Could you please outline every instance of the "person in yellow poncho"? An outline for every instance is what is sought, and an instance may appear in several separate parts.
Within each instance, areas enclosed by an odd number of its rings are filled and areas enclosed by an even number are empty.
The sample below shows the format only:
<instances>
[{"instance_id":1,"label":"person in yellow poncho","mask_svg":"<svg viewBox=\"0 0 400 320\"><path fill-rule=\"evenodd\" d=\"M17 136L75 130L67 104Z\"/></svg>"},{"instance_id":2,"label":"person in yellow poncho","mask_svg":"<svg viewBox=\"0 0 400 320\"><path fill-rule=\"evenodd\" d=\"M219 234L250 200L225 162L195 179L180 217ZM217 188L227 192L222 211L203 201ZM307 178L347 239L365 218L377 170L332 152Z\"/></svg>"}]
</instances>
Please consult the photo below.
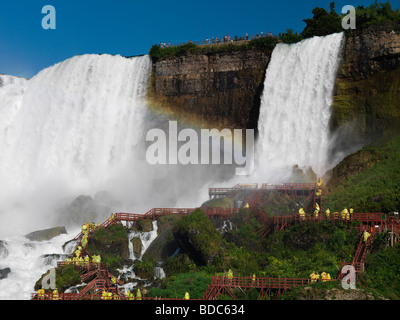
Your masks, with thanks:
<instances>
[{"instance_id":1,"label":"person in yellow poncho","mask_svg":"<svg viewBox=\"0 0 400 320\"><path fill-rule=\"evenodd\" d=\"M329 219L330 215L330 210L328 207L325 212L327 218Z\"/></svg>"},{"instance_id":2,"label":"person in yellow poncho","mask_svg":"<svg viewBox=\"0 0 400 320\"><path fill-rule=\"evenodd\" d=\"M326 279L327 281L331 280L331 277L329 273L326 274Z\"/></svg>"},{"instance_id":3,"label":"person in yellow poncho","mask_svg":"<svg viewBox=\"0 0 400 320\"><path fill-rule=\"evenodd\" d=\"M88 234L84 234L82 238L81 243L83 247L87 247L86 246L88 242Z\"/></svg>"},{"instance_id":4,"label":"person in yellow poncho","mask_svg":"<svg viewBox=\"0 0 400 320\"><path fill-rule=\"evenodd\" d=\"M74 253L76 258L80 258L79 257L81 254L82 247L80 245Z\"/></svg>"},{"instance_id":5,"label":"person in yellow poncho","mask_svg":"<svg viewBox=\"0 0 400 320\"><path fill-rule=\"evenodd\" d=\"M38 297L38 299L44 299L45 290L42 288L40 289L39 289L37 293Z\"/></svg>"},{"instance_id":6,"label":"person in yellow poncho","mask_svg":"<svg viewBox=\"0 0 400 320\"><path fill-rule=\"evenodd\" d=\"M233 273L231 269L228 270L228 275L227 276L229 280L232 280L233 278Z\"/></svg>"},{"instance_id":7,"label":"person in yellow poncho","mask_svg":"<svg viewBox=\"0 0 400 320\"><path fill-rule=\"evenodd\" d=\"M129 291L131 290L128 290L126 294L127 301L128 300L134 300L134 294Z\"/></svg>"},{"instance_id":8,"label":"person in yellow poncho","mask_svg":"<svg viewBox=\"0 0 400 320\"><path fill-rule=\"evenodd\" d=\"M320 208L318 203L315 203L315 209L314 214L315 218L319 218L318 217L320 211Z\"/></svg>"},{"instance_id":9,"label":"person in yellow poncho","mask_svg":"<svg viewBox=\"0 0 400 320\"><path fill-rule=\"evenodd\" d=\"M348 212L347 208L343 209L341 212L341 216L342 220L345 220L346 218L346 214L347 216Z\"/></svg>"},{"instance_id":10,"label":"person in yellow poncho","mask_svg":"<svg viewBox=\"0 0 400 320\"><path fill-rule=\"evenodd\" d=\"M300 208L299 211L299 215L301 220L305 220L305 212L303 208Z\"/></svg>"},{"instance_id":11,"label":"person in yellow poncho","mask_svg":"<svg viewBox=\"0 0 400 320\"><path fill-rule=\"evenodd\" d=\"M57 289L54 290L52 296L53 294L53 300L59 300L59 294Z\"/></svg>"},{"instance_id":12,"label":"person in yellow poncho","mask_svg":"<svg viewBox=\"0 0 400 320\"><path fill-rule=\"evenodd\" d=\"M100 255L92 255L92 262L96 263L100 263L101 262L101 258Z\"/></svg>"},{"instance_id":13,"label":"person in yellow poncho","mask_svg":"<svg viewBox=\"0 0 400 320\"><path fill-rule=\"evenodd\" d=\"M363 241L364 243L367 242L368 238L370 237L370 233L365 230L364 229L363 236Z\"/></svg>"},{"instance_id":14,"label":"person in yellow poncho","mask_svg":"<svg viewBox=\"0 0 400 320\"><path fill-rule=\"evenodd\" d=\"M140 289L138 287L136 295L136 300L142 300L142 297Z\"/></svg>"}]
</instances>

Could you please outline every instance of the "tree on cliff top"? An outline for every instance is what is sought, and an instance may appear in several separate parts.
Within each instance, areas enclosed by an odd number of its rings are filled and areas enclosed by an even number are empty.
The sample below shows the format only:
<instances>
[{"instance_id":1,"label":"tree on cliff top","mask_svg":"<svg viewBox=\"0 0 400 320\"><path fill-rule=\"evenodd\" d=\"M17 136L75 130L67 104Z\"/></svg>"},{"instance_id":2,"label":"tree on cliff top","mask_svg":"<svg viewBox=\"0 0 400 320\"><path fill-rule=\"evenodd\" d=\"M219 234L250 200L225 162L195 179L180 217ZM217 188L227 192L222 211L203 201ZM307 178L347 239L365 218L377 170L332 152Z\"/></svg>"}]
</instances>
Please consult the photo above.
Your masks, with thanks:
<instances>
[{"instance_id":1,"label":"tree on cliff top","mask_svg":"<svg viewBox=\"0 0 400 320\"><path fill-rule=\"evenodd\" d=\"M301 34L305 38L309 38L315 36L322 36L343 31L341 24L341 18L339 14L335 10L335 3L331 1L330 6L330 12L328 13L325 9L317 7L312 10L313 18L303 20L307 25Z\"/></svg>"},{"instance_id":2,"label":"tree on cliff top","mask_svg":"<svg viewBox=\"0 0 400 320\"><path fill-rule=\"evenodd\" d=\"M356 10L357 24L357 28L364 28L373 25L380 24L388 22L393 22L400 23L400 11L397 9L395 10L391 7L390 2L382 3L378 3L376 0L375 3L371 5L366 7L362 6L358 6Z\"/></svg>"},{"instance_id":3,"label":"tree on cliff top","mask_svg":"<svg viewBox=\"0 0 400 320\"><path fill-rule=\"evenodd\" d=\"M317 7L312 10L313 18L305 19L303 20L307 25L301 34L305 38L309 38L315 36L323 36L343 31L342 24L341 25L342 16L335 11L335 3L331 1L329 14L325 9ZM381 3L376 2L367 7L359 6L356 9L356 28L361 29L373 25L381 24L389 22L400 23L400 11L397 9L394 11L389 2Z\"/></svg>"}]
</instances>

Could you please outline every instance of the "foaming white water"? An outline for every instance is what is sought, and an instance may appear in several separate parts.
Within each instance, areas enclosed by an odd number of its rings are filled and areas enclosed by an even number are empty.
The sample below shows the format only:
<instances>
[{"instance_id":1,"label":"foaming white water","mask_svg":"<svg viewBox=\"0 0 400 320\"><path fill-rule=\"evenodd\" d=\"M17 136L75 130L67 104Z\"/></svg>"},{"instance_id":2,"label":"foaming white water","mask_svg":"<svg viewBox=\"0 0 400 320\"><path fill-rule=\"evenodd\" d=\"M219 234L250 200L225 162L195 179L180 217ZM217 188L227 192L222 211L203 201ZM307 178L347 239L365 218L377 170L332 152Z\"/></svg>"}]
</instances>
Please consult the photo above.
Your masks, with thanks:
<instances>
[{"instance_id":1,"label":"foaming white water","mask_svg":"<svg viewBox=\"0 0 400 320\"><path fill-rule=\"evenodd\" d=\"M332 165L328 156L331 145L329 129L329 123L331 112L330 108L332 99L335 77L339 66L341 45L344 37L343 32L323 37L315 37L292 45L284 44L278 44L274 50L267 69L261 101L260 113L258 126L259 130L259 137L256 154L256 171L254 177L263 178L265 182L277 183L290 181L293 167L297 165L301 168L311 167L318 176L322 176Z\"/></svg>"},{"instance_id":2,"label":"foaming white water","mask_svg":"<svg viewBox=\"0 0 400 320\"><path fill-rule=\"evenodd\" d=\"M43 256L47 254L56 254L60 255L64 254L62 246L65 242L71 239L71 234L63 234L48 241L38 242L34 241L30 241L22 236L16 236L8 237L3 239L7 253L0 258L0 269L6 268L10 268L11 271L6 278L0 280L0 300L25 300L30 298L30 294L34 292L34 288L35 282L39 280L41 276L51 268L56 267L57 259L52 260Z\"/></svg>"},{"instance_id":3,"label":"foaming white water","mask_svg":"<svg viewBox=\"0 0 400 320\"><path fill-rule=\"evenodd\" d=\"M0 190L1 216L8 222L6 228L0 228L0 234L9 231L10 223L16 219L14 228L22 229L24 224L32 228L36 221L52 217L51 212L47 212L48 216L44 216L44 212L48 211L52 204L69 195L76 196L82 193L92 195L97 191L113 189L109 185L115 182L115 178L122 175L122 168L133 168L137 159L134 149L143 133L143 120L146 108L143 101L147 90L151 62L148 56L127 59L120 56L100 55L86 55L74 57L42 71L30 80L21 79L12 81L11 77L3 76L3 84L0 88L0 144L2 151L0 155L0 180L8 186Z\"/></svg>"},{"instance_id":4,"label":"foaming white water","mask_svg":"<svg viewBox=\"0 0 400 320\"><path fill-rule=\"evenodd\" d=\"M137 259L141 260L141 259L148 248L155 239L157 237L157 233L158 227L157 221L153 221L152 224L152 231L148 232L136 231L130 231L129 234L129 259L133 260ZM141 242L141 253L139 257L134 254L133 245L131 241L134 238L139 238Z\"/></svg>"}]
</instances>

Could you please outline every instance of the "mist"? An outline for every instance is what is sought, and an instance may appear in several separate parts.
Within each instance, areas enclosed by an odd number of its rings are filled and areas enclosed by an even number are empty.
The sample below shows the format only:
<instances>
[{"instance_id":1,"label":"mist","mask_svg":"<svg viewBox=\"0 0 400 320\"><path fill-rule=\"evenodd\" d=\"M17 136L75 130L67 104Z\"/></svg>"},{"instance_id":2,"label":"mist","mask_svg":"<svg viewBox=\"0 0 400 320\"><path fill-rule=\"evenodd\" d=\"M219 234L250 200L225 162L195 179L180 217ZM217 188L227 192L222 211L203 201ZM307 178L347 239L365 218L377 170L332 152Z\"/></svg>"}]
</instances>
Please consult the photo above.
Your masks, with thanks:
<instances>
[{"instance_id":1,"label":"mist","mask_svg":"<svg viewBox=\"0 0 400 320\"><path fill-rule=\"evenodd\" d=\"M208 197L207 188L215 182L222 181L230 177L234 169L232 165L150 165L146 160L146 133L153 128L165 129L168 125L169 118L152 112L147 108L146 99L151 63L149 56L129 58L106 55L84 55L74 57L44 70L30 80L0 75L0 105L2 116L0 120L0 179L3 183L0 193L0 216L3 222L0 226L0 236L12 233L26 233L33 230L62 225L72 229L87 221L102 222L113 212L127 212L144 213L154 207L199 207Z\"/></svg>"}]
</instances>

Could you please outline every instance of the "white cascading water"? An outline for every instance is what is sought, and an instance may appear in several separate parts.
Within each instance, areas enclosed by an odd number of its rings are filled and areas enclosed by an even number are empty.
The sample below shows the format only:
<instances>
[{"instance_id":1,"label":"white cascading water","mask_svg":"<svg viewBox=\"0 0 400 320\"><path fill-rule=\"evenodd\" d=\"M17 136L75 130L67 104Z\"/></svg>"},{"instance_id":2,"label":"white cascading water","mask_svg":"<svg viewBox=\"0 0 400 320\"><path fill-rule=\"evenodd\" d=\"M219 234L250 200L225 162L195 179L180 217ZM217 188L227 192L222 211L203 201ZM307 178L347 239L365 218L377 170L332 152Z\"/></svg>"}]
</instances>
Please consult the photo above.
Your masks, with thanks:
<instances>
[{"instance_id":1,"label":"white cascading water","mask_svg":"<svg viewBox=\"0 0 400 320\"><path fill-rule=\"evenodd\" d=\"M158 235L157 231L158 229L158 225L157 221L153 221L152 224L152 231L148 232L136 231L130 231L128 236L129 240L129 259L135 260L136 259L141 260L141 259L148 248ZM139 256L134 255L133 245L131 241L134 238L139 238L141 243L141 252Z\"/></svg>"},{"instance_id":2,"label":"white cascading water","mask_svg":"<svg viewBox=\"0 0 400 320\"><path fill-rule=\"evenodd\" d=\"M0 180L3 186L0 190L0 238L4 249L0 261L0 269L11 268L10 272L5 279L0 279L0 299L28 299L34 284L51 266L45 264L44 254L63 254L62 245L76 235L80 229L70 229L69 233L44 242L30 241L22 235L34 230L58 225L60 217L54 214L55 206L65 197L75 197L81 194L91 194L103 190L120 190L127 186L116 186L117 179L132 173L138 159L135 149L143 135L143 127L146 108L144 101L147 91L151 62L148 56L127 59L120 56L100 55L85 55L74 57L42 71L30 80L0 74Z\"/></svg>"},{"instance_id":3,"label":"white cascading water","mask_svg":"<svg viewBox=\"0 0 400 320\"><path fill-rule=\"evenodd\" d=\"M45 212L49 207L49 203L71 194L93 194L97 191L108 190L121 169L128 163L133 167L137 158L133 151L143 132L143 120L146 107L142 100L146 95L151 64L149 56L127 59L119 56L101 55L86 55L74 57L44 70L28 81L19 81L19 86L10 82L0 87L0 143L2 151L0 155L0 179L7 182L7 187L0 190L1 213L2 219L15 220L20 231L24 224L32 228L37 220L44 217L38 212ZM28 215L20 212L36 210L35 214ZM0 232L10 231L10 223L3 231L0 226ZM18 221L18 216L22 216L24 221ZM14 100L9 98L14 95Z\"/></svg>"},{"instance_id":4,"label":"white cascading water","mask_svg":"<svg viewBox=\"0 0 400 320\"><path fill-rule=\"evenodd\" d=\"M271 59L267 69L261 103L258 127L259 131L259 139L257 144L255 177L260 181L271 183L280 183L290 181L293 167L297 165L301 168L311 168L320 177L333 165L329 158L329 151L331 147L329 124L331 113L330 107L332 102L334 83L340 60L340 50L344 36L342 32L323 37L314 37L292 45L284 44L278 44L273 51Z\"/></svg>"}]
</instances>

